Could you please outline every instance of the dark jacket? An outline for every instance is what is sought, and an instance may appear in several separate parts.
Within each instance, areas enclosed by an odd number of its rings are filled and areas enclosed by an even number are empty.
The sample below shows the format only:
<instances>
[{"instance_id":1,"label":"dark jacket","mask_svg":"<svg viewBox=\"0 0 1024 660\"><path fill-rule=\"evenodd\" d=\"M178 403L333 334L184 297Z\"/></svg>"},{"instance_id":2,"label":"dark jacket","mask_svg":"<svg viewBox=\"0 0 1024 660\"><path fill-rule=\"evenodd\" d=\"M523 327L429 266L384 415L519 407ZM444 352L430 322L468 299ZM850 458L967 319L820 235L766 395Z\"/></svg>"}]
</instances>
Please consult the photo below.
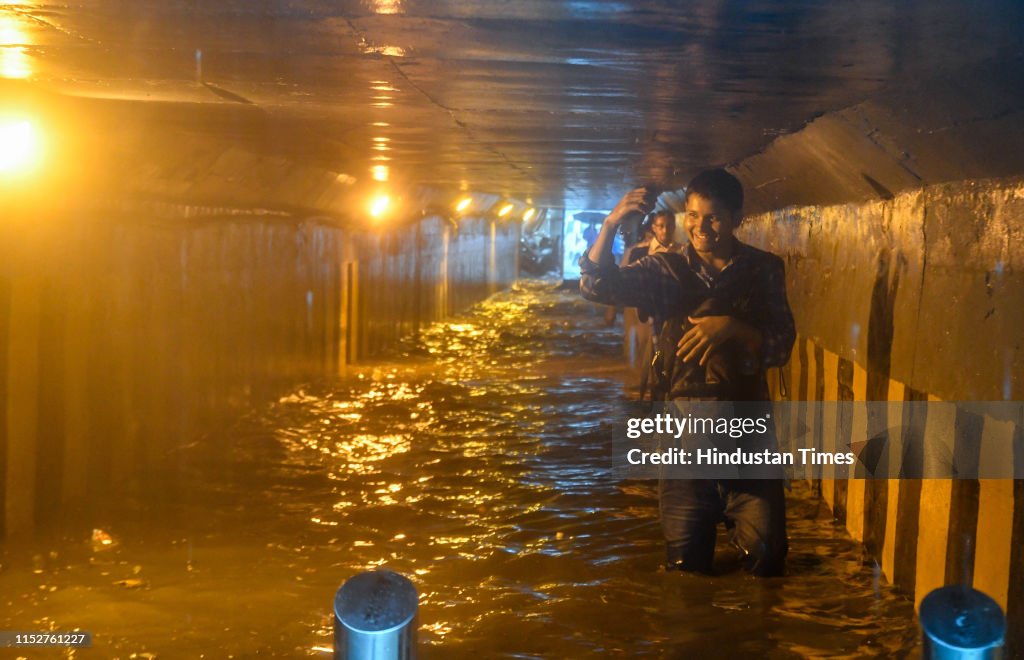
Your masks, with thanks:
<instances>
[{"instance_id":1,"label":"dark jacket","mask_svg":"<svg viewBox=\"0 0 1024 660\"><path fill-rule=\"evenodd\" d=\"M626 267L600 266L584 255L581 261L581 294L589 300L600 303L648 308L657 318L666 319L659 342L665 363L662 369L668 398L725 398L744 400L768 398L764 368L783 365L788 360L795 337L795 330L785 291L784 264L779 257L737 241L737 248L732 260L719 274L711 275L689 245L683 253L661 253L645 257ZM727 314L759 330L762 336L761 360L754 361L725 345L711 355L705 369L674 359L675 345L686 330L686 316Z\"/></svg>"}]
</instances>

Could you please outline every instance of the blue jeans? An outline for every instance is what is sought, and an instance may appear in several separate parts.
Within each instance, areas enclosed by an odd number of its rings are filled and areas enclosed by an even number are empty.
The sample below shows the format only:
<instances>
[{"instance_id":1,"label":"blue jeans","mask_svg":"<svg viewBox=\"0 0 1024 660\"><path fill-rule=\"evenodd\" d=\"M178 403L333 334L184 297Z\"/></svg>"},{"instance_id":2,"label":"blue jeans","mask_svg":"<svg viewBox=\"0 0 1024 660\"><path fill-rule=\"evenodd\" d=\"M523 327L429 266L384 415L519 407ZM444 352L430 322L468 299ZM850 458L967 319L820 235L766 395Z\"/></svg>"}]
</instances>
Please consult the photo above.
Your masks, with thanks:
<instances>
[{"instance_id":1,"label":"blue jeans","mask_svg":"<svg viewBox=\"0 0 1024 660\"><path fill-rule=\"evenodd\" d=\"M689 480L685 479L662 479L659 483L659 503L661 522L667 546L667 559L670 566L683 570L708 573L712 571L717 524L724 521L730 529L731 541L745 554L748 571L761 576L782 575L788 547L785 525L785 500L782 479Z\"/></svg>"}]
</instances>

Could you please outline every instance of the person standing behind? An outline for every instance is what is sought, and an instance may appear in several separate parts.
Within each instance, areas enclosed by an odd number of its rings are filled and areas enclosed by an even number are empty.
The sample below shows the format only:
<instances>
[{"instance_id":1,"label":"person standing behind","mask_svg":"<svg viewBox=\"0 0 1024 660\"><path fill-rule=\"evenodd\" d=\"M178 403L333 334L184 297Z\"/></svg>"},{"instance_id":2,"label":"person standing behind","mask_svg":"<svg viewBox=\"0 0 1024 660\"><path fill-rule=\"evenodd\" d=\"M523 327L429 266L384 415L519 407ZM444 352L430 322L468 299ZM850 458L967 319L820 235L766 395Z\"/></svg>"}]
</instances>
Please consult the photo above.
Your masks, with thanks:
<instances>
[{"instance_id":1,"label":"person standing behind","mask_svg":"<svg viewBox=\"0 0 1024 660\"><path fill-rule=\"evenodd\" d=\"M700 172L687 186L684 228L689 242L680 255L650 255L620 269L609 249L619 223L650 212L654 201L653 191L642 187L628 192L608 215L592 248L580 258L582 296L594 302L650 309L655 314L676 324L684 317L687 328L678 342L676 356L685 362L705 366L714 352L728 353L743 365L739 400L767 401L769 397L765 369L786 364L796 335L786 295L783 262L779 257L740 242L733 234L742 221L743 189L739 181L723 169ZM669 569L711 573L717 523L723 520L731 526L732 542L744 553L748 570L760 576L782 575L788 547L785 526L785 503L782 479L662 479L659 485L659 506ZM694 317L698 305L712 299L730 312ZM671 383L672 396L685 401L687 396L684 384Z\"/></svg>"},{"instance_id":2,"label":"person standing behind","mask_svg":"<svg viewBox=\"0 0 1024 660\"><path fill-rule=\"evenodd\" d=\"M626 307L623 314L624 326L624 351L628 362L638 375L640 399L644 399L647 390L652 357L655 353L654 344L660 331L662 319L655 318L650 310L633 307ZM662 210L649 215L640 228L643 238L624 252L620 265L624 267L646 256L668 251L675 252L681 248L674 240L676 221L674 211Z\"/></svg>"}]
</instances>

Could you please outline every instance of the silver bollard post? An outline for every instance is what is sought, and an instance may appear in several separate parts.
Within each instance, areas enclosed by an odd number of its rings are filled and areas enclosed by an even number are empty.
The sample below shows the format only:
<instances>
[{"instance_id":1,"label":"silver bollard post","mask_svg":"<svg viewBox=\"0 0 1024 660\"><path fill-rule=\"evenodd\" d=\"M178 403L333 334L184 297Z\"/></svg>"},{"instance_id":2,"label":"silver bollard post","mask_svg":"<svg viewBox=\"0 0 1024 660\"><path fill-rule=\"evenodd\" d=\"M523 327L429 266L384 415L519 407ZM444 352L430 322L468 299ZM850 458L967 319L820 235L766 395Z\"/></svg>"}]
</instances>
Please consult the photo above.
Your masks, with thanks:
<instances>
[{"instance_id":1,"label":"silver bollard post","mask_svg":"<svg viewBox=\"0 0 1024 660\"><path fill-rule=\"evenodd\" d=\"M981 592L963 585L949 585L932 591L920 603L919 618L924 637L923 657L927 660L980 660L999 659L1003 657L1006 621L1000 606L993 599Z\"/></svg>"},{"instance_id":2,"label":"silver bollard post","mask_svg":"<svg viewBox=\"0 0 1024 660\"><path fill-rule=\"evenodd\" d=\"M336 593L334 604L335 660L402 660L415 658L416 628L415 618L418 604L417 592L412 582L400 574L387 570L376 570L359 574L346 581Z\"/></svg>"}]
</instances>

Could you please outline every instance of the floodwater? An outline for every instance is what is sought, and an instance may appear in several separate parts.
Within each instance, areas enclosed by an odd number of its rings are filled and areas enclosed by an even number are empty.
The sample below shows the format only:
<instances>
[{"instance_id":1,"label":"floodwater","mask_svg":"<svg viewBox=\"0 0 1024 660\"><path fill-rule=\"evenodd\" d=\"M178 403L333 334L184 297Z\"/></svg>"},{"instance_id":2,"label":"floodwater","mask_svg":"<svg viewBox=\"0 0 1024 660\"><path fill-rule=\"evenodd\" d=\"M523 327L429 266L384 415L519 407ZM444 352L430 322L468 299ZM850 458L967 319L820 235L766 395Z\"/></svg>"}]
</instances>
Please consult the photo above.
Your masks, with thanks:
<instances>
[{"instance_id":1,"label":"floodwater","mask_svg":"<svg viewBox=\"0 0 1024 660\"><path fill-rule=\"evenodd\" d=\"M383 566L411 577L420 594L419 648L423 657L846 657L919 655L912 604L886 586L860 547L835 526L808 489L795 484L789 502L791 547L786 578L756 579L743 574L720 542L720 575L712 577L663 572L654 483L615 481L611 475L611 417L628 413L621 386L620 330L604 328L601 311L544 281L525 282L399 346L392 358L361 368L344 380L307 386L252 414L218 436L183 449L184 495L171 503L131 501L89 540L68 538L5 550L0 628L8 630L85 630L94 633L94 648L80 651L18 651L22 657L189 658L330 657L332 595L347 576Z\"/></svg>"}]
</instances>

